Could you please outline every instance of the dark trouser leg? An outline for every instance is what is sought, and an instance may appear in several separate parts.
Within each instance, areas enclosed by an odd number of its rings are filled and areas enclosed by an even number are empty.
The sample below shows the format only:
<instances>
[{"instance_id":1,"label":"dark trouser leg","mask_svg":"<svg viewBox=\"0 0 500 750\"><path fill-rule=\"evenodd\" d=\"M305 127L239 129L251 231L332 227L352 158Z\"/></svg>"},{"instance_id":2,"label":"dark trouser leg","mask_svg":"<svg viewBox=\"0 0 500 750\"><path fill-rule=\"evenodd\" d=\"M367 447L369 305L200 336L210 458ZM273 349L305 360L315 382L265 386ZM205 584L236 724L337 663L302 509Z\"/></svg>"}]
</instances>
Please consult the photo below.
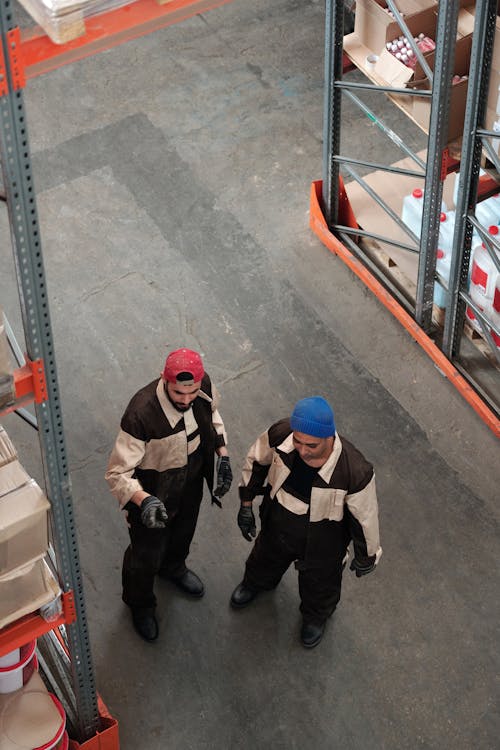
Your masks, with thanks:
<instances>
[{"instance_id":1,"label":"dark trouser leg","mask_svg":"<svg viewBox=\"0 0 500 750\"><path fill-rule=\"evenodd\" d=\"M299 571L299 590L301 601L300 609L304 622L320 625L324 623L332 614L340 600L342 575L342 559L333 561L326 561L321 568L312 568Z\"/></svg>"},{"instance_id":2,"label":"dark trouser leg","mask_svg":"<svg viewBox=\"0 0 500 750\"><path fill-rule=\"evenodd\" d=\"M295 557L294 553L285 547L280 540L267 531L261 531L257 537L253 548L247 560L243 585L253 590L270 590L275 588Z\"/></svg>"},{"instance_id":3,"label":"dark trouser leg","mask_svg":"<svg viewBox=\"0 0 500 750\"><path fill-rule=\"evenodd\" d=\"M177 512L168 525L170 533L168 543L164 551L160 572L160 576L177 578L182 576L187 570L185 561L189 553L191 543L196 529L203 488L203 478L201 477L195 481L191 483L180 504Z\"/></svg>"},{"instance_id":4,"label":"dark trouser leg","mask_svg":"<svg viewBox=\"0 0 500 750\"><path fill-rule=\"evenodd\" d=\"M131 525L129 532L131 542L124 555L122 570L123 601L135 611L150 615L154 612L156 605L156 598L154 594L154 579L160 568L161 562L168 539L168 529L148 529L137 520L130 519Z\"/></svg>"}]
</instances>

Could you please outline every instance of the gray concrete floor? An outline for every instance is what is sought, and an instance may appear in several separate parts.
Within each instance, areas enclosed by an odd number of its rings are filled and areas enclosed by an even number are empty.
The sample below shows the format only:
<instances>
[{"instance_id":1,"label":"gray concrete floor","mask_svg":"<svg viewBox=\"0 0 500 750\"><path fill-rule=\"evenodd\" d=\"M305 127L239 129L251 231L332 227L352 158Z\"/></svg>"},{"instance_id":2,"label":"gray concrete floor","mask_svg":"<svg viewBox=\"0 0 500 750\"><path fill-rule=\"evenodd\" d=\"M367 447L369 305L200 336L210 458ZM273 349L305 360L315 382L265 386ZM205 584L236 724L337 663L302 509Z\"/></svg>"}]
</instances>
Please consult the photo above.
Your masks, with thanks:
<instances>
[{"instance_id":1,"label":"gray concrete floor","mask_svg":"<svg viewBox=\"0 0 500 750\"><path fill-rule=\"evenodd\" d=\"M31 146L93 654L99 691L119 722L122 750L294 748L494 750L499 736L496 628L498 621L498 441L394 319L308 229L309 186L322 172L323 3L304 0L234 0L232 4L28 82L25 93ZM240 578L249 546L236 529L237 491L232 490L221 511L204 502L190 561L206 582L204 600L191 602L165 584L158 585L161 638L153 647L136 638L120 596L120 560L127 541L126 527L102 478L123 409L132 393L159 373L167 350L184 344L204 352L207 369L220 387L236 475L250 441L302 397L320 392L334 404L339 429L376 465L384 556L374 576L359 580L346 574L342 601L319 648L309 653L300 646L297 584L294 571L288 572L279 588L242 613L229 610L228 597ZM348 146L368 148L374 161L396 160L364 118L346 107ZM3 257L2 305L22 338L5 214L1 214ZM28 469L41 475L35 432L13 415L4 420ZM374 105L416 149L425 146L424 136L396 110L381 101Z\"/></svg>"}]
</instances>

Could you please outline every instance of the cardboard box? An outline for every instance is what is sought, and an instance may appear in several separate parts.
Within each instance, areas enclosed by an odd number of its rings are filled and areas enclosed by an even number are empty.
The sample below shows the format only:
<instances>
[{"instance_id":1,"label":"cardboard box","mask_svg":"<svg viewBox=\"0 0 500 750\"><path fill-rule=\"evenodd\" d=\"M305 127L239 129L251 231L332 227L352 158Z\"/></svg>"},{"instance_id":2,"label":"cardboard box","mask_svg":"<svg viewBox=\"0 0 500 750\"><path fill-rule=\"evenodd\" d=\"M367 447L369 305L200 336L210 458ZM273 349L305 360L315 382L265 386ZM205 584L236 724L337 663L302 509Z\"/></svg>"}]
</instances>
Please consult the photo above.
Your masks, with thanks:
<instances>
[{"instance_id":1,"label":"cardboard box","mask_svg":"<svg viewBox=\"0 0 500 750\"><path fill-rule=\"evenodd\" d=\"M30 477L17 459L14 459L0 468L0 508L3 496L10 494L11 492L32 481Z\"/></svg>"},{"instance_id":2,"label":"cardboard box","mask_svg":"<svg viewBox=\"0 0 500 750\"><path fill-rule=\"evenodd\" d=\"M429 88L425 74L418 61L414 69L407 67L385 49L379 57L374 69L377 75L385 80L394 87ZM448 136L448 142L462 136L467 94L468 81L464 80L452 86L450 102ZM428 132L431 104L431 98L418 96L406 97L400 96L397 103L407 112L418 125ZM460 38L456 43L454 73L460 75L468 75L472 40L472 36ZM435 52L426 53L425 59L432 71L434 67Z\"/></svg>"},{"instance_id":3,"label":"cardboard box","mask_svg":"<svg viewBox=\"0 0 500 750\"><path fill-rule=\"evenodd\" d=\"M490 78L488 90L487 104L487 108L492 111L500 115L500 72L492 70L490 74Z\"/></svg>"},{"instance_id":4,"label":"cardboard box","mask_svg":"<svg viewBox=\"0 0 500 750\"><path fill-rule=\"evenodd\" d=\"M61 593L59 585L46 562L42 559L16 570L16 575L12 574L0 578L0 629L25 615L36 611L41 607L56 599Z\"/></svg>"},{"instance_id":5,"label":"cardboard box","mask_svg":"<svg viewBox=\"0 0 500 750\"><path fill-rule=\"evenodd\" d=\"M16 450L7 433L5 429L0 424L0 467L1 467L13 460L17 458L17 454Z\"/></svg>"},{"instance_id":6,"label":"cardboard box","mask_svg":"<svg viewBox=\"0 0 500 750\"><path fill-rule=\"evenodd\" d=\"M50 503L36 482L28 477L26 482L16 488L8 490L0 499L0 576L7 574L18 568L44 556L48 548L48 514ZM0 486L11 486L26 475L19 462L15 461L6 465L0 469Z\"/></svg>"},{"instance_id":7,"label":"cardboard box","mask_svg":"<svg viewBox=\"0 0 500 750\"><path fill-rule=\"evenodd\" d=\"M462 137L467 96L468 80L464 80L451 86L450 104L448 116L449 120L448 127L448 142ZM455 51L454 75L468 76L472 42L472 35L457 40ZM430 115L431 103L429 99L413 97L412 117L421 126L428 129ZM425 57L433 71L434 65L434 52Z\"/></svg>"},{"instance_id":8,"label":"cardboard box","mask_svg":"<svg viewBox=\"0 0 500 750\"><path fill-rule=\"evenodd\" d=\"M399 37L402 33L398 24L384 9L386 5L385 0L357 0L354 33L362 44L367 47L373 52L378 54L384 49L387 42ZM397 4L398 8L404 13L404 19L409 29L415 36L422 32L434 39L437 19L436 12L437 5L433 2L429 8L423 9L418 7L413 0L401 0Z\"/></svg>"}]
</instances>

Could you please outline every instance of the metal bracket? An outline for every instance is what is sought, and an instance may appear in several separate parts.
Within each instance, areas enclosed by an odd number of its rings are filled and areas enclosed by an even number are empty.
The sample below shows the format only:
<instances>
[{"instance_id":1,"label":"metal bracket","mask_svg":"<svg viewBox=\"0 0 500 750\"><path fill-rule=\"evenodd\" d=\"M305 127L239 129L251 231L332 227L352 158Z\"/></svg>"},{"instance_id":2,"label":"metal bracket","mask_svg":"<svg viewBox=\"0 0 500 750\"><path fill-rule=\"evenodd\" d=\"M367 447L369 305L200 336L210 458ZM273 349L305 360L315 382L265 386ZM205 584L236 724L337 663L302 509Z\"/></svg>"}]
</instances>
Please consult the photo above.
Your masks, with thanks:
<instances>
[{"instance_id":1,"label":"metal bracket","mask_svg":"<svg viewBox=\"0 0 500 750\"><path fill-rule=\"evenodd\" d=\"M21 48L20 29L17 27L7 32L6 31L7 52L12 84L12 91L17 91L25 87L26 80L24 68L21 56ZM5 61L4 50L3 45L0 45L0 97L10 93L8 76Z\"/></svg>"},{"instance_id":2,"label":"metal bracket","mask_svg":"<svg viewBox=\"0 0 500 750\"><path fill-rule=\"evenodd\" d=\"M440 182L444 182L446 178L448 173L449 157L449 148L447 147L443 149L442 154L441 167Z\"/></svg>"},{"instance_id":3,"label":"metal bracket","mask_svg":"<svg viewBox=\"0 0 500 750\"><path fill-rule=\"evenodd\" d=\"M70 624L76 621L76 611L73 590L66 591L68 592L63 592L62 596L62 600L64 620L65 624Z\"/></svg>"},{"instance_id":4,"label":"metal bracket","mask_svg":"<svg viewBox=\"0 0 500 750\"><path fill-rule=\"evenodd\" d=\"M47 390L44 365L43 360L39 359L32 361L26 358L26 365L14 371L14 380L17 401L32 395L34 401L39 404L47 401Z\"/></svg>"},{"instance_id":5,"label":"metal bracket","mask_svg":"<svg viewBox=\"0 0 500 750\"><path fill-rule=\"evenodd\" d=\"M8 44L8 51L12 81L12 87L15 92L25 87L26 81L24 66L21 56L21 40L19 26L6 33L6 36Z\"/></svg>"},{"instance_id":6,"label":"metal bracket","mask_svg":"<svg viewBox=\"0 0 500 750\"><path fill-rule=\"evenodd\" d=\"M0 44L0 97L6 95L9 90L7 74L5 63L5 59L3 51L3 45Z\"/></svg>"}]
</instances>

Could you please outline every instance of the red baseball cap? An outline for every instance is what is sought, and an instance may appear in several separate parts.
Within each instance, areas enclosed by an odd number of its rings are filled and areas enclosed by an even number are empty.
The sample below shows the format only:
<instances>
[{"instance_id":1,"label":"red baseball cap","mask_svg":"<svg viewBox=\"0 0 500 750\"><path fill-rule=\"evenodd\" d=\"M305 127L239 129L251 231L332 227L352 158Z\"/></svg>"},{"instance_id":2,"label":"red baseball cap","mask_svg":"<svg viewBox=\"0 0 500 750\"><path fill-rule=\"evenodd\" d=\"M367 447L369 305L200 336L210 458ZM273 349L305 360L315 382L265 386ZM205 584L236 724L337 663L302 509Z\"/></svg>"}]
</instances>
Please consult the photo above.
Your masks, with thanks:
<instances>
[{"instance_id":1,"label":"red baseball cap","mask_svg":"<svg viewBox=\"0 0 500 750\"><path fill-rule=\"evenodd\" d=\"M197 382L201 381L204 375L204 369L201 357L197 352L184 348L182 348L170 353L166 360L163 375L164 380L174 383L176 382L180 373L186 372L191 374L193 378L193 382ZM182 380L182 384L189 384L189 381Z\"/></svg>"}]
</instances>

